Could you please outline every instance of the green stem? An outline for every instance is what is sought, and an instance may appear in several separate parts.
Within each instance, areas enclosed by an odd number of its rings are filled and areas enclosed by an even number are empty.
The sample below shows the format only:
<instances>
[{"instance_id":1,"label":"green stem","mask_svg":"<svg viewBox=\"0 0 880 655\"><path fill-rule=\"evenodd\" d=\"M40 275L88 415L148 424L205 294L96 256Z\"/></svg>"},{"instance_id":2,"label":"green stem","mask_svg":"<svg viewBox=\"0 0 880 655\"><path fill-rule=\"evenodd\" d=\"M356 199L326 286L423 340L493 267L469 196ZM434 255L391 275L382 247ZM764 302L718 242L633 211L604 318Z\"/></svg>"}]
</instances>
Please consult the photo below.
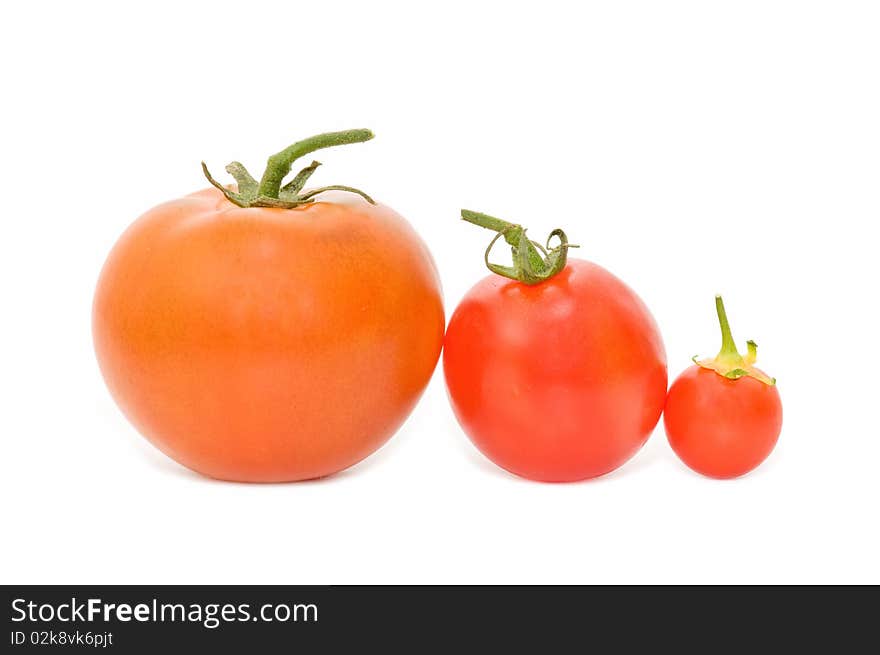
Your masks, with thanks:
<instances>
[{"instance_id":1,"label":"green stem","mask_svg":"<svg viewBox=\"0 0 880 655\"><path fill-rule=\"evenodd\" d=\"M283 179L290 173L293 162L299 158L320 149L336 146L364 142L373 138L373 133L365 128L345 131L320 134L298 142L279 152L269 157L266 168L259 184L258 195L269 198L278 198L279 193Z\"/></svg>"},{"instance_id":2,"label":"green stem","mask_svg":"<svg viewBox=\"0 0 880 655\"><path fill-rule=\"evenodd\" d=\"M562 230L554 230L547 242L546 248L527 238L525 227L479 212L462 209L461 216L463 220L497 233L485 251L484 258L488 269L497 274L531 285L540 283L559 273L566 265L568 248L577 246L568 244L567 237ZM502 236L511 247L513 266L502 266L489 261L490 252L496 241ZM555 236L559 238L559 244L551 249L550 240Z\"/></svg>"},{"instance_id":3,"label":"green stem","mask_svg":"<svg viewBox=\"0 0 880 655\"><path fill-rule=\"evenodd\" d=\"M473 224L498 233L486 250L485 257L487 267L496 272L500 272L489 264L488 256L495 242L502 236L511 247L515 254L524 240L524 247L530 269L542 269L546 252L542 255L537 249L535 243L523 238L526 230L521 226L487 214L465 209L461 209L461 215L462 219ZM501 267L504 272L500 274L507 276L508 267ZM517 274L516 278L522 281L523 275Z\"/></svg>"},{"instance_id":4,"label":"green stem","mask_svg":"<svg viewBox=\"0 0 880 655\"><path fill-rule=\"evenodd\" d=\"M765 384L772 386L776 384L776 379L768 376L762 371L754 367L757 356L757 344L753 341L747 341L747 354L744 358L739 352L734 342L721 295L716 295L715 300L716 308L722 335L722 346L717 356L713 359L699 359L695 356L693 360L696 365L714 372L730 380L737 380L744 377L751 377Z\"/></svg>"},{"instance_id":5,"label":"green stem","mask_svg":"<svg viewBox=\"0 0 880 655\"><path fill-rule=\"evenodd\" d=\"M500 219L483 213L465 209L461 209L461 215L462 219L473 224L502 234L509 237L513 231L517 229L522 230L521 226ZM512 245L516 245L516 241L511 242L510 238L505 239Z\"/></svg>"},{"instance_id":6,"label":"green stem","mask_svg":"<svg viewBox=\"0 0 880 655\"><path fill-rule=\"evenodd\" d=\"M742 358L735 344L721 295L716 295L715 300L716 309L721 330L722 344L717 359L735 363L742 363Z\"/></svg>"},{"instance_id":7,"label":"green stem","mask_svg":"<svg viewBox=\"0 0 880 655\"><path fill-rule=\"evenodd\" d=\"M203 161L202 168L205 176L229 201L240 207L268 207L291 209L313 202L316 195L331 190L348 191L359 195L372 204L376 203L366 193L350 186L330 185L303 192L302 187L321 163L314 161L298 173L290 183L282 187L283 180L290 172L294 161L307 154L323 148L362 142L373 139L373 132L365 129L352 130L318 135L296 143L270 157L259 185L240 162L232 162L226 169L235 179L238 186L237 190L230 189L213 178Z\"/></svg>"}]
</instances>

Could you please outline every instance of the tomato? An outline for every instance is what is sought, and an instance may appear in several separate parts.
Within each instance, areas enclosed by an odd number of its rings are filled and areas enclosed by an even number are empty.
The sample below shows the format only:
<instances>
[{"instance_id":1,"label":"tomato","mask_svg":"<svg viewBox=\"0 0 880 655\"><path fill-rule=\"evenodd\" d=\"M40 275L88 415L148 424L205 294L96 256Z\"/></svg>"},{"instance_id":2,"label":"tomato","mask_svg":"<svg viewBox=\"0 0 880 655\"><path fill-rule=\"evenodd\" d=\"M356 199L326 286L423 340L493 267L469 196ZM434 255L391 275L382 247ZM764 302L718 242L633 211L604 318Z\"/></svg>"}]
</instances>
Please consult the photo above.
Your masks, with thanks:
<instances>
[{"instance_id":1,"label":"tomato","mask_svg":"<svg viewBox=\"0 0 880 655\"><path fill-rule=\"evenodd\" d=\"M777 442L782 427L782 405L775 381L753 365L756 357L756 345L750 341L747 355L743 357L738 352L732 338L722 299L718 295L716 305L722 331L722 350L715 359L701 361L685 370L675 381L669 390L664 413L664 423L669 443L684 463L697 472L713 478L734 478L753 470L767 458Z\"/></svg>"},{"instance_id":2,"label":"tomato","mask_svg":"<svg viewBox=\"0 0 880 655\"><path fill-rule=\"evenodd\" d=\"M641 448L659 420L665 399L667 378L664 345L652 316L638 296L618 278L594 263L566 258L567 240L559 229L553 233L561 239L559 247L546 249L527 239L524 228L485 215L463 210L464 219L499 232L513 248L514 267L488 265L494 273L477 283L465 296L451 317L444 343L443 365L448 392L456 418L478 449L495 463L518 476L541 481L574 481L601 475L621 466Z\"/></svg>"},{"instance_id":3,"label":"tomato","mask_svg":"<svg viewBox=\"0 0 880 655\"><path fill-rule=\"evenodd\" d=\"M228 168L239 180L238 190L211 188L156 207L139 218L116 243L100 275L93 306L93 337L99 364L112 395L133 424L159 449L186 467L218 479L260 482L293 481L330 475L367 457L391 436L411 411L433 372L442 344L444 317L438 274L427 247L403 218L390 209L349 192L323 196L301 191L303 172L294 186L279 187L289 161L270 158L268 195L236 163ZM323 135L299 144L292 154L366 138L363 132L355 136Z\"/></svg>"}]
</instances>

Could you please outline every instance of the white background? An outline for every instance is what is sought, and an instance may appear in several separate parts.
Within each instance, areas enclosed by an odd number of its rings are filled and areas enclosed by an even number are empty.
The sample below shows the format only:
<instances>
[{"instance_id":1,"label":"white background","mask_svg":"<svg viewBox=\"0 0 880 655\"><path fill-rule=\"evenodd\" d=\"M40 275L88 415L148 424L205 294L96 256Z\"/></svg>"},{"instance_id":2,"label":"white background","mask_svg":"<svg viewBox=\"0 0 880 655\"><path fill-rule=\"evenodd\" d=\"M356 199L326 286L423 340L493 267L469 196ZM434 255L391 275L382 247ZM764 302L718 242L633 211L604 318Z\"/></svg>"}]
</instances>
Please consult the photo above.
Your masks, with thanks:
<instances>
[{"instance_id":1,"label":"white background","mask_svg":"<svg viewBox=\"0 0 880 655\"><path fill-rule=\"evenodd\" d=\"M410 2L15 3L4 10L0 50L3 72L0 231L0 437L2 441L0 579L5 583L255 583L880 582L878 381L877 230L880 211L880 14L872 2L478 2L426 4ZM142 439L116 409L100 378L91 347L90 302L99 268L117 236L150 206L204 187L199 160L218 171L233 158L259 170L267 155L314 132L369 126L378 136L368 144L325 152L315 182L358 185L408 218L431 246L443 278L447 314L481 275L486 233L457 220L460 206L481 210L528 225L535 236L560 226L583 248L575 253L611 269L639 292L662 327L672 376L696 353L713 355L719 346L712 294L723 291L737 341L758 340L760 365L778 378L786 415L781 441L765 465L741 480L721 482L700 478L677 461L659 427L643 451L619 470L598 480L568 485L536 484L514 478L482 459L459 429L447 403L440 368L405 428L372 458L331 479L301 484L255 486L209 481L174 464Z\"/></svg>"}]
</instances>

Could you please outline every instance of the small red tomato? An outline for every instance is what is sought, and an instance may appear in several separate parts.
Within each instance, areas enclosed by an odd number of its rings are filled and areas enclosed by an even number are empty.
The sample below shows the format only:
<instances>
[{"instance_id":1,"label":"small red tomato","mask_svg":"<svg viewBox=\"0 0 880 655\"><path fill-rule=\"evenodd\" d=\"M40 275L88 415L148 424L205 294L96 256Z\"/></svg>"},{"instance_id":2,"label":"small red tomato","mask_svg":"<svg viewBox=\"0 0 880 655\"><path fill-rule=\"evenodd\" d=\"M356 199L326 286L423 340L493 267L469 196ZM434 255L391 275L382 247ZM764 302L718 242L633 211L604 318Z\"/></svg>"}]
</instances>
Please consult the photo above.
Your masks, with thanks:
<instances>
[{"instance_id":1,"label":"small red tomato","mask_svg":"<svg viewBox=\"0 0 880 655\"><path fill-rule=\"evenodd\" d=\"M621 466L641 448L659 420L666 393L667 373L662 338L647 308L631 289L603 268L583 260L567 260L568 241L561 230L553 231L560 245L546 248L528 239L523 228L482 214L463 210L463 219L498 232L512 246L514 267L497 266L486 261L493 273L478 283L464 297L450 320L444 343L444 372L452 407L467 436L492 462L517 475L539 481L574 481L601 475Z\"/></svg>"},{"instance_id":2,"label":"small red tomato","mask_svg":"<svg viewBox=\"0 0 880 655\"><path fill-rule=\"evenodd\" d=\"M686 465L701 474L715 478L734 478L753 470L767 458L777 442L782 427L782 405L775 381L755 366L757 344L749 340L747 356L740 355L734 343L721 297L716 295L716 307L722 331L722 347L715 359L698 361L679 376L669 390L664 413L664 425L670 445Z\"/></svg>"}]
</instances>

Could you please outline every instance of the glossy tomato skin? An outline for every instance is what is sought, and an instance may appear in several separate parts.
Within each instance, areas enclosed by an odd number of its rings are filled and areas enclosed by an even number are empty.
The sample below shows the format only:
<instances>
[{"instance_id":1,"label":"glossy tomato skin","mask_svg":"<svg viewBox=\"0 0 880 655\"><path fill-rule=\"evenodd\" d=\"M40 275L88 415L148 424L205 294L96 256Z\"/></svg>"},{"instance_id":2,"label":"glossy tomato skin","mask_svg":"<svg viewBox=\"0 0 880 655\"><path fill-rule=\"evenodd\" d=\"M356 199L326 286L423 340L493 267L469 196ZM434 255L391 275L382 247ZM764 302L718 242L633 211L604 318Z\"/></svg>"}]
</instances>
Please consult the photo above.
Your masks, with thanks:
<instances>
[{"instance_id":1,"label":"glossy tomato skin","mask_svg":"<svg viewBox=\"0 0 880 655\"><path fill-rule=\"evenodd\" d=\"M100 275L93 306L93 337L99 364L112 395L134 425L156 446L179 463L208 476L228 480L262 482L293 481L330 475L363 459L389 438L407 417L431 376L441 349L444 318L438 274L427 248L404 219L385 206L372 205L351 194L327 194L329 199L296 209L238 208L212 188L154 208L134 223L116 243Z\"/></svg>"},{"instance_id":2,"label":"glossy tomato skin","mask_svg":"<svg viewBox=\"0 0 880 655\"><path fill-rule=\"evenodd\" d=\"M685 464L695 471L710 477L723 479L739 477L754 469L768 457L777 442L782 427L782 403L777 387L750 377L744 377L734 380L728 379L711 370L694 365L685 370L675 381L670 388L664 412L664 425L669 443Z\"/></svg>"},{"instance_id":3,"label":"glossy tomato skin","mask_svg":"<svg viewBox=\"0 0 880 655\"><path fill-rule=\"evenodd\" d=\"M466 434L489 459L510 472L529 479L552 482L574 481L602 475L620 466L640 449L657 423L663 407L667 381L666 358L661 336L647 308L631 289L602 267L583 260L570 260L562 272L545 282L531 286L495 275L484 278L467 293L450 320L444 344L444 371L451 405Z\"/></svg>"}]
</instances>

